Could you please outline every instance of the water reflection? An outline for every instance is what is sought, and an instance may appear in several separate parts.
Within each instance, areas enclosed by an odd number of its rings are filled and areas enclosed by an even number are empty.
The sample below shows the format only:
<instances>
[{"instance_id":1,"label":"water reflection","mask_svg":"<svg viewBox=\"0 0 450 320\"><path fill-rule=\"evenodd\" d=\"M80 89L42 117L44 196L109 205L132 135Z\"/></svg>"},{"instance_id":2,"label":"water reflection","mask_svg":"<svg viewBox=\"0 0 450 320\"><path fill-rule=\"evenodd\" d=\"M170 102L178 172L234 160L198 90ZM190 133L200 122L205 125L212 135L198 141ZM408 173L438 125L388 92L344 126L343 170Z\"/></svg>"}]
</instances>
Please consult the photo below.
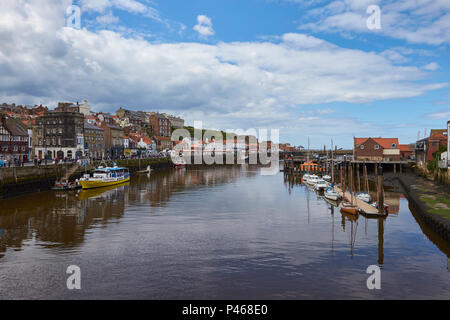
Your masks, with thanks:
<instances>
[{"instance_id":1,"label":"water reflection","mask_svg":"<svg viewBox=\"0 0 450 320\"><path fill-rule=\"evenodd\" d=\"M193 170L186 174L186 170L156 172L151 175L137 175L133 177L133 184L127 183L123 185L87 190L64 192L43 192L2 201L2 209L0 217L0 254L0 259L8 249L21 250L24 241L31 240L39 245L46 247L65 247L76 246L84 241L86 230L92 228L105 225L112 219L120 219L124 214L125 209L129 202L146 204L152 207L164 207L175 194L187 192L191 189L207 188L233 182L242 175L249 174L236 167L230 167L225 170L221 169L201 170Z\"/></svg>"},{"instance_id":2,"label":"water reflection","mask_svg":"<svg viewBox=\"0 0 450 320\"><path fill-rule=\"evenodd\" d=\"M406 199L398 192L386 189L386 201L392 208L386 218L371 218L341 214L336 204L284 175L261 176L256 166L226 166L196 170L173 170L132 177L131 183L120 187L63 193L45 192L1 201L0 230L0 297L9 296L15 298L36 297L77 298L64 289L65 273L60 273L61 283L54 281L55 273L73 263L80 263L88 284L83 292L83 298L191 298L195 299L288 298L361 298L450 297L450 281L448 269L449 246L411 213ZM373 264L383 265L383 293L367 292L365 268ZM30 281L40 281L40 288L30 292Z\"/></svg>"}]
</instances>

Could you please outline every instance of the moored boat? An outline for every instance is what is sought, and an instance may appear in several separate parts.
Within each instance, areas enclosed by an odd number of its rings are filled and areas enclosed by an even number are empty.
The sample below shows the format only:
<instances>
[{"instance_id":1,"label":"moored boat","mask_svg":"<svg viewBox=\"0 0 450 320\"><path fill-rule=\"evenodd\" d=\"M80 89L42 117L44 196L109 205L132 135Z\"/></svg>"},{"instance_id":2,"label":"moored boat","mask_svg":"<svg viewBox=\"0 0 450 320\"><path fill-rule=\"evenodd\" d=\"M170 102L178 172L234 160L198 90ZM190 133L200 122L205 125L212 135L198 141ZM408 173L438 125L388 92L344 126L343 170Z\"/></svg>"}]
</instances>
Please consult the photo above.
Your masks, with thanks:
<instances>
[{"instance_id":1,"label":"moored boat","mask_svg":"<svg viewBox=\"0 0 450 320\"><path fill-rule=\"evenodd\" d=\"M174 162L174 165L175 169L181 169L185 168L186 164L186 161L184 159L180 159L176 162Z\"/></svg>"},{"instance_id":2,"label":"moored boat","mask_svg":"<svg viewBox=\"0 0 450 320\"><path fill-rule=\"evenodd\" d=\"M310 185L314 186L320 178L316 175L311 175L306 179L306 183Z\"/></svg>"},{"instance_id":3,"label":"moored boat","mask_svg":"<svg viewBox=\"0 0 450 320\"><path fill-rule=\"evenodd\" d=\"M340 195L332 188L331 187L326 189L324 194L325 198L329 199L330 200L336 201L340 199Z\"/></svg>"},{"instance_id":4,"label":"moored boat","mask_svg":"<svg viewBox=\"0 0 450 320\"><path fill-rule=\"evenodd\" d=\"M315 190L318 191L324 190L328 187L328 183L323 179L320 179L316 180L316 182L314 186Z\"/></svg>"},{"instance_id":5,"label":"moored boat","mask_svg":"<svg viewBox=\"0 0 450 320\"><path fill-rule=\"evenodd\" d=\"M79 182L83 189L89 189L98 188L116 185L124 183L130 181L130 176L128 168L113 166L115 167L101 167L101 166L96 169L92 175L86 174L79 181Z\"/></svg>"},{"instance_id":6,"label":"moored boat","mask_svg":"<svg viewBox=\"0 0 450 320\"><path fill-rule=\"evenodd\" d=\"M328 182L332 181L331 180L331 176L327 175L326 175L322 177L322 179Z\"/></svg>"},{"instance_id":7,"label":"moored boat","mask_svg":"<svg viewBox=\"0 0 450 320\"><path fill-rule=\"evenodd\" d=\"M77 182L71 182L65 181L63 182L55 182L55 186L51 189L57 191L64 191L75 190L81 187L80 186Z\"/></svg>"},{"instance_id":8,"label":"moored boat","mask_svg":"<svg viewBox=\"0 0 450 320\"><path fill-rule=\"evenodd\" d=\"M356 215L358 213L359 209L356 205L353 205L353 204L349 202L343 201L340 206L341 210L341 212L348 213L348 214L352 214Z\"/></svg>"},{"instance_id":9,"label":"moored boat","mask_svg":"<svg viewBox=\"0 0 450 320\"><path fill-rule=\"evenodd\" d=\"M357 198L367 203L370 203L371 199L370 195L369 194L365 192L361 192L356 195Z\"/></svg>"}]
</instances>

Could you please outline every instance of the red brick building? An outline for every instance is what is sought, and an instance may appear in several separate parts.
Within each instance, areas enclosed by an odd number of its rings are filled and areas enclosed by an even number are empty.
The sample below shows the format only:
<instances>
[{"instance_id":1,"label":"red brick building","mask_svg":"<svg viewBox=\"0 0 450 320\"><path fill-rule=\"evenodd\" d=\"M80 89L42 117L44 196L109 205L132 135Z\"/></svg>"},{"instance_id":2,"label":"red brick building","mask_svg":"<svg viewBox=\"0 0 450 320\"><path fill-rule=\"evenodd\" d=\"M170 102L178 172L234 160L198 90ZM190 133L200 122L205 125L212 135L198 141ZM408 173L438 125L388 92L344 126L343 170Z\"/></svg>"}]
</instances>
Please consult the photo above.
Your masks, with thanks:
<instances>
[{"instance_id":1,"label":"red brick building","mask_svg":"<svg viewBox=\"0 0 450 320\"><path fill-rule=\"evenodd\" d=\"M149 118L149 122L151 126L153 134L158 137L171 137L171 124L169 119L163 115L158 113L152 113Z\"/></svg>"},{"instance_id":2,"label":"red brick building","mask_svg":"<svg viewBox=\"0 0 450 320\"><path fill-rule=\"evenodd\" d=\"M398 138L358 138L354 137L354 159L358 161L398 161L402 160L400 151L399 146Z\"/></svg>"},{"instance_id":3,"label":"red brick building","mask_svg":"<svg viewBox=\"0 0 450 320\"><path fill-rule=\"evenodd\" d=\"M0 159L4 159L13 162L16 160L22 162L28 162L29 145L28 134L27 130L20 121L2 116L0 116Z\"/></svg>"},{"instance_id":4,"label":"red brick building","mask_svg":"<svg viewBox=\"0 0 450 320\"><path fill-rule=\"evenodd\" d=\"M417 164L424 166L428 162L433 160L433 154L438 151L441 146L447 146L448 140L447 133L447 129L434 129L430 131L430 136L424 139L422 139L416 142L416 146L415 150L416 154L416 160Z\"/></svg>"}]
</instances>

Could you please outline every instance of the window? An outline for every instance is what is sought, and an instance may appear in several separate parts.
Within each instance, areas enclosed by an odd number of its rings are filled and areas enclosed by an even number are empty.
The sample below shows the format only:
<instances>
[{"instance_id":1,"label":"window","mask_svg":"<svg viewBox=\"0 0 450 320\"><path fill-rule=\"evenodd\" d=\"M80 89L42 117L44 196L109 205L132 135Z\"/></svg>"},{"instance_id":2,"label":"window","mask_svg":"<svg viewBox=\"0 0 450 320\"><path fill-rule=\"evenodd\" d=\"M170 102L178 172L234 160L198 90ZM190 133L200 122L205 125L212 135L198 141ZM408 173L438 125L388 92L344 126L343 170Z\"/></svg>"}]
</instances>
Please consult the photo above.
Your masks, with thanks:
<instances>
[{"instance_id":1,"label":"window","mask_svg":"<svg viewBox=\"0 0 450 320\"><path fill-rule=\"evenodd\" d=\"M375 146L374 144L374 148L376 151L377 149L378 151L380 146L376 144Z\"/></svg>"},{"instance_id":2,"label":"window","mask_svg":"<svg viewBox=\"0 0 450 320\"><path fill-rule=\"evenodd\" d=\"M361 147L361 150L364 150L364 145L361 145L360 149Z\"/></svg>"},{"instance_id":3,"label":"window","mask_svg":"<svg viewBox=\"0 0 450 320\"><path fill-rule=\"evenodd\" d=\"M18 147L16 144L13 148L13 151L18 151Z\"/></svg>"},{"instance_id":4,"label":"window","mask_svg":"<svg viewBox=\"0 0 450 320\"><path fill-rule=\"evenodd\" d=\"M391 148L395 149L396 148L396 144L394 142L391 146Z\"/></svg>"}]
</instances>

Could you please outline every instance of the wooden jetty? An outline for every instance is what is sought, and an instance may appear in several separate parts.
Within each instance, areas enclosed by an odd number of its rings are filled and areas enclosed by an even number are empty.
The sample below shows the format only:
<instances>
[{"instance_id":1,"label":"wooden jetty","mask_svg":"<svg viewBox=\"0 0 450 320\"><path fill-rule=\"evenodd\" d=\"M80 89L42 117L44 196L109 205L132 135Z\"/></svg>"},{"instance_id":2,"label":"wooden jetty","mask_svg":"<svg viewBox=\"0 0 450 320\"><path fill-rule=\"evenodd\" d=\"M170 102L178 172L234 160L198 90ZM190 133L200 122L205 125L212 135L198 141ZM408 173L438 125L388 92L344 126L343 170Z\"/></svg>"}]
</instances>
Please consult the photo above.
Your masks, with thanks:
<instances>
[{"instance_id":1,"label":"wooden jetty","mask_svg":"<svg viewBox=\"0 0 450 320\"><path fill-rule=\"evenodd\" d=\"M354 196L353 199L353 204L358 206L361 212L361 213L369 215L380 216L384 216L384 214L379 214L378 209L367 203ZM348 192L346 192L345 197L343 192L339 187L335 186L335 190L342 198L351 199L351 194Z\"/></svg>"}]
</instances>

